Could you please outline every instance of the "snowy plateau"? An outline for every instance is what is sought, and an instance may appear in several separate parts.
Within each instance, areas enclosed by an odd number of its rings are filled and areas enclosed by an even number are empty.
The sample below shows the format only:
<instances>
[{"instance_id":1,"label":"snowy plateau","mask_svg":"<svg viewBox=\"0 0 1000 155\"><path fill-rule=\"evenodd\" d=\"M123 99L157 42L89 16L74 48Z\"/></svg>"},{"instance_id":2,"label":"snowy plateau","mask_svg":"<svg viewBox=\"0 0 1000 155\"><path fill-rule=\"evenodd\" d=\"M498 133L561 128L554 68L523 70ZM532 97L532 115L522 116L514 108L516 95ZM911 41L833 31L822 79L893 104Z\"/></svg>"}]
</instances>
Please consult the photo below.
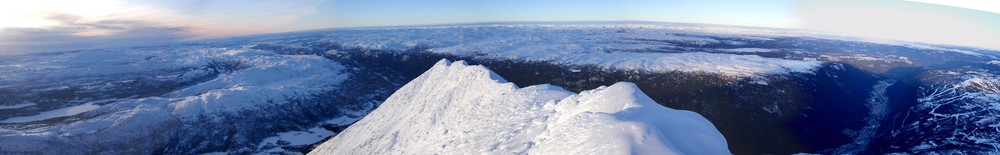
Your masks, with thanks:
<instances>
[{"instance_id":1,"label":"snowy plateau","mask_svg":"<svg viewBox=\"0 0 1000 155\"><path fill-rule=\"evenodd\" d=\"M951 154L998 154L1000 144L1000 51L977 48L906 42L879 41L781 29L652 22L517 22L470 24L327 29L181 42L154 46L84 50L0 56L0 154L231 154L380 153L419 154L425 153L540 154L646 154L783 154L806 153L833 154ZM447 64L442 59L464 61Z\"/></svg>"},{"instance_id":2,"label":"snowy plateau","mask_svg":"<svg viewBox=\"0 0 1000 155\"><path fill-rule=\"evenodd\" d=\"M8 108L39 109L40 113L24 113L25 116L9 117L22 111L5 111L5 118L0 123L9 123L0 129L0 150L9 153L45 152L55 154L100 153L152 153L156 151L172 152L168 149L195 150L224 144L200 144L202 138L217 138L239 141L249 131L263 130L255 124L255 118L262 120L290 117L306 117L310 115L308 109L300 109L295 100L306 100L322 92L336 87L347 78L344 67L319 56L275 55L256 50L198 49L176 49L168 51L97 51L48 55L27 56L5 61L3 79L7 91L24 91L33 93L5 94L5 102L25 102ZM273 112L279 109L295 109L292 114ZM244 118L249 120L230 120L234 116L254 114ZM70 92L64 96L59 96L60 91ZM31 124L19 126L10 123ZM175 146L167 149L164 145Z\"/></svg>"},{"instance_id":3,"label":"snowy plateau","mask_svg":"<svg viewBox=\"0 0 1000 155\"><path fill-rule=\"evenodd\" d=\"M487 154L721 154L730 154L723 137L708 120L693 112L667 108L657 104L632 83L623 82L582 92L578 94L547 84L519 88L483 66L469 66L463 61L452 63L443 59L426 72L394 93L379 108L332 139L321 145L310 154L441 154L458 153Z\"/></svg>"}]
</instances>

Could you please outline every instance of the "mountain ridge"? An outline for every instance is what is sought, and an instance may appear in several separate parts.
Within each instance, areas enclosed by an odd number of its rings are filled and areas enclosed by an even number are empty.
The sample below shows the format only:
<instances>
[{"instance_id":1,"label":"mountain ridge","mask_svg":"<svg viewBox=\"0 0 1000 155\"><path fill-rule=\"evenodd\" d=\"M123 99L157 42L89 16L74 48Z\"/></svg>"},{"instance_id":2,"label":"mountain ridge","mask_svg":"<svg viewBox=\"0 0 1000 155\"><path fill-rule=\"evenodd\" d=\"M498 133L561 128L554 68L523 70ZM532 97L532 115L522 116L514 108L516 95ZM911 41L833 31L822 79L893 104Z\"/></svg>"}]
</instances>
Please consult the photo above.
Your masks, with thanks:
<instances>
[{"instance_id":1,"label":"mountain ridge","mask_svg":"<svg viewBox=\"0 0 1000 155\"><path fill-rule=\"evenodd\" d=\"M650 154L729 154L725 139L708 120L693 112L666 108L657 104L633 84L625 82L582 92L577 94L555 86L543 84L519 88L483 66L471 66L462 61L452 63L442 59L430 69L397 91L378 108L364 118L315 149L309 154L336 153L414 153L414 151L428 153L466 152L493 153L523 153Z\"/></svg>"}]
</instances>

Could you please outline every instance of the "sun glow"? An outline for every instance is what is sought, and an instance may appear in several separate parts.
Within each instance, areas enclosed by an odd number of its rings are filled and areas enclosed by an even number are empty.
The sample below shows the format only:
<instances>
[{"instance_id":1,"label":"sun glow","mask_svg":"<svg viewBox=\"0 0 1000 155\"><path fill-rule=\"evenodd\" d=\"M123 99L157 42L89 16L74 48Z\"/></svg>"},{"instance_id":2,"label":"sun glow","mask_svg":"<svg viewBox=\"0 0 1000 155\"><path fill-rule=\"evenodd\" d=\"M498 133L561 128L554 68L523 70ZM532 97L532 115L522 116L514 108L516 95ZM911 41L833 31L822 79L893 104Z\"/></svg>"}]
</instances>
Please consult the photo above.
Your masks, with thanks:
<instances>
[{"instance_id":1,"label":"sun glow","mask_svg":"<svg viewBox=\"0 0 1000 155\"><path fill-rule=\"evenodd\" d=\"M29 1L17 0L0 0L0 28L35 28L53 26L58 25L65 21L58 21L50 19L55 15L66 14L81 17L75 20L100 19L111 15L118 14L127 9L117 0L68 1L50 0L33 0Z\"/></svg>"}]
</instances>

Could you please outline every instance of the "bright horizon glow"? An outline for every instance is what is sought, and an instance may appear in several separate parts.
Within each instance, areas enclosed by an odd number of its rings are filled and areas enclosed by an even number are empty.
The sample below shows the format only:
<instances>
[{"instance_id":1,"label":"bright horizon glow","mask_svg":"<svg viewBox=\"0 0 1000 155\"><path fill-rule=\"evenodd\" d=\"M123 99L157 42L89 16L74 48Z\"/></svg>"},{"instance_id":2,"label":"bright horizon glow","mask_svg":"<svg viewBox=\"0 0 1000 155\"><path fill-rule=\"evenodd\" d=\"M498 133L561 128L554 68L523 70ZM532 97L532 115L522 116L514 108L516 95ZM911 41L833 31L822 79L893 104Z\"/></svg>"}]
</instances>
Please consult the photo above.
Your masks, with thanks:
<instances>
[{"instance_id":1,"label":"bright horizon glow","mask_svg":"<svg viewBox=\"0 0 1000 155\"><path fill-rule=\"evenodd\" d=\"M923 3L884 1L843 0L832 2L823 1L800 4L796 11L804 23L798 28L802 29L823 31L839 35L876 39L895 40L937 44L957 45L983 48L1000 49L1000 14L988 12Z\"/></svg>"},{"instance_id":2,"label":"bright horizon glow","mask_svg":"<svg viewBox=\"0 0 1000 155\"><path fill-rule=\"evenodd\" d=\"M57 0L0 0L0 54L22 53L93 48L131 46L188 40L329 28L494 22L539 21L645 21L731 25L812 30L847 36L966 46L1000 50L1000 3L981 0L952 0L870 1L851 0L841 1L807 0L799 1L783 0L744 1L736 0L710 1L680 0L640 0L618 1L588 0L518 0L496 1L440 0L428 1L392 0L371 1L367 0L329 0L261 1L247 2L235 0L202 1L198 0L105 0L83 1Z\"/></svg>"},{"instance_id":3,"label":"bright horizon glow","mask_svg":"<svg viewBox=\"0 0 1000 155\"><path fill-rule=\"evenodd\" d=\"M1000 14L1000 2L993 1L987 0L908 0L910 1L924 3L933 4L963 8L982 11L996 13Z\"/></svg>"}]
</instances>

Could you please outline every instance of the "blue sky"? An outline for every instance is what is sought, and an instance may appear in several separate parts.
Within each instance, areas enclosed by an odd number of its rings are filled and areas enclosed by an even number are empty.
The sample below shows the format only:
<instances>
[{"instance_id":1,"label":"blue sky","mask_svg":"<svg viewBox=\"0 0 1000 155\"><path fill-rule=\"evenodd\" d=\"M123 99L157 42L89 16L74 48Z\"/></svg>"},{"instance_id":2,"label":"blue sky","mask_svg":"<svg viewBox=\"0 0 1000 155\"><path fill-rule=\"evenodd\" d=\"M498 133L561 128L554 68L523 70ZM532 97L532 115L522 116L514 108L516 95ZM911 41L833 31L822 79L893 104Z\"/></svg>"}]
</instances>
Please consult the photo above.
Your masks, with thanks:
<instances>
[{"instance_id":1,"label":"blue sky","mask_svg":"<svg viewBox=\"0 0 1000 155\"><path fill-rule=\"evenodd\" d=\"M253 1L233 0L90 0L86 1L64 0L0 0L0 54L11 54L93 48L115 47L165 43L177 41L325 28L516 21L607 21L630 20L717 24L801 29L872 38L958 45L1000 49L1000 3L986 0L926 0L904 1L869 0L753 0L718 0L714 1L694 0L435 0L270 0Z\"/></svg>"}]
</instances>

